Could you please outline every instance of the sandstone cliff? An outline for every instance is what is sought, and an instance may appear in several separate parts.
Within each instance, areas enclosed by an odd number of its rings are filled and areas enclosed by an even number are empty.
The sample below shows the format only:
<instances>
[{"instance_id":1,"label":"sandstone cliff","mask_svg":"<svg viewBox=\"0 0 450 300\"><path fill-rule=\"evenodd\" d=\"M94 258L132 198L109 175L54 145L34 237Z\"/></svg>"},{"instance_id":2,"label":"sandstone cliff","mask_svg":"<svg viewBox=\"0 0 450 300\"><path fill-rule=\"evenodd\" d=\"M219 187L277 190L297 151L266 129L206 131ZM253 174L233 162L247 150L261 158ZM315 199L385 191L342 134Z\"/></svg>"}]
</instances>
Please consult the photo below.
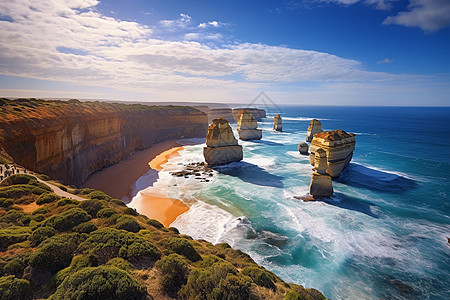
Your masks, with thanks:
<instances>
[{"instance_id":1,"label":"sandstone cliff","mask_svg":"<svg viewBox=\"0 0 450 300\"><path fill-rule=\"evenodd\" d=\"M237 122L237 118L240 111L242 110L246 110L253 115L253 116L257 121L261 121L263 119L261 118L266 118L266 112L264 109L250 108L234 108L232 111L233 116L233 120Z\"/></svg>"},{"instance_id":2,"label":"sandstone cliff","mask_svg":"<svg viewBox=\"0 0 450 300\"><path fill-rule=\"evenodd\" d=\"M212 123L214 119L221 118L222 118L228 121L229 122L234 122L235 119L234 118L231 108L212 108L214 109L209 109L208 114L208 124L210 124Z\"/></svg>"},{"instance_id":3,"label":"sandstone cliff","mask_svg":"<svg viewBox=\"0 0 450 300\"><path fill-rule=\"evenodd\" d=\"M317 151L321 148L326 152L327 162L327 167L326 172L333 177L338 177L342 171L349 163L353 155L353 152L355 148L355 134L346 132L342 130L335 130L331 131L327 131L315 134L310 146L310 161L311 165L315 165L315 156Z\"/></svg>"},{"instance_id":4,"label":"sandstone cliff","mask_svg":"<svg viewBox=\"0 0 450 300\"><path fill-rule=\"evenodd\" d=\"M311 142L312 141L315 134L318 133L322 132L321 123L321 122L316 119L313 119L310 123L308 127L307 132L306 140L307 142Z\"/></svg>"},{"instance_id":5,"label":"sandstone cliff","mask_svg":"<svg viewBox=\"0 0 450 300\"><path fill-rule=\"evenodd\" d=\"M246 110L241 110L238 115L237 118L237 122L238 126L237 128L240 140L258 140L262 138L262 131L261 129L257 129L257 120L253 117L251 113Z\"/></svg>"},{"instance_id":6,"label":"sandstone cliff","mask_svg":"<svg viewBox=\"0 0 450 300\"><path fill-rule=\"evenodd\" d=\"M206 139L206 143L207 147L204 147L204 157L207 164L211 166L225 164L242 160L243 156L242 146L239 145L233 133L228 121L222 118L218 118L213 120L212 124L208 127L208 133Z\"/></svg>"},{"instance_id":7,"label":"sandstone cliff","mask_svg":"<svg viewBox=\"0 0 450 300\"><path fill-rule=\"evenodd\" d=\"M36 172L44 173L55 179L78 186L82 184L91 173L116 163L136 151L147 148L158 142L185 137L195 137L204 136L207 129L207 115L190 107L131 105L94 102L64 101L50 101L21 99L8 102L0 107L0 147L4 150L4 155L12 158L16 163Z\"/></svg>"}]
</instances>

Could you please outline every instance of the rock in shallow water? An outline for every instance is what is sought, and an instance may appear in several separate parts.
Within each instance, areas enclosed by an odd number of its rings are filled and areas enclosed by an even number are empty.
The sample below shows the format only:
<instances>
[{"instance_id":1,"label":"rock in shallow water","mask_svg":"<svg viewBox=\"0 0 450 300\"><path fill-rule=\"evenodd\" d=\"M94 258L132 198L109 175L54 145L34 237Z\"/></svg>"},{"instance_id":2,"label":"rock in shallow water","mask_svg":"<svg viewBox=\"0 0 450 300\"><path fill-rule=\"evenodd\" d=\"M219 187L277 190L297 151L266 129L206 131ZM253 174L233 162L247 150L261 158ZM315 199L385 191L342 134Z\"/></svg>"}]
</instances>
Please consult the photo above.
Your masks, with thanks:
<instances>
[{"instance_id":1,"label":"rock in shallow water","mask_svg":"<svg viewBox=\"0 0 450 300\"><path fill-rule=\"evenodd\" d=\"M282 132L282 119L280 115L278 113L274 118L274 123L273 130Z\"/></svg>"},{"instance_id":2,"label":"rock in shallow water","mask_svg":"<svg viewBox=\"0 0 450 300\"><path fill-rule=\"evenodd\" d=\"M310 194L315 198L329 197L333 194L333 190L331 176L327 174L327 156L325 150L318 148L315 154L314 165L314 172L312 176L310 187Z\"/></svg>"},{"instance_id":3,"label":"rock in shallow water","mask_svg":"<svg viewBox=\"0 0 450 300\"><path fill-rule=\"evenodd\" d=\"M306 155L310 153L308 151L309 147L307 143L306 143L301 143L298 145L298 149L299 151L302 155Z\"/></svg>"},{"instance_id":4,"label":"rock in shallow water","mask_svg":"<svg viewBox=\"0 0 450 300\"><path fill-rule=\"evenodd\" d=\"M237 118L238 129L239 138L242 140L258 140L262 138L262 131L261 129L257 129L257 122L255 118L246 110L241 110L238 115Z\"/></svg>"},{"instance_id":5,"label":"rock in shallow water","mask_svg":"<svg viewBox=\"0 0 450 300\"><path fill-rule=\"evenodd\" d=\"M307 142L311 142L312 141L315 134L318 133L322 132L321 123L321 122L316 119L313 119L310 123L308 127L307 132L306 140Z\"/></svg>"}]
</instances>

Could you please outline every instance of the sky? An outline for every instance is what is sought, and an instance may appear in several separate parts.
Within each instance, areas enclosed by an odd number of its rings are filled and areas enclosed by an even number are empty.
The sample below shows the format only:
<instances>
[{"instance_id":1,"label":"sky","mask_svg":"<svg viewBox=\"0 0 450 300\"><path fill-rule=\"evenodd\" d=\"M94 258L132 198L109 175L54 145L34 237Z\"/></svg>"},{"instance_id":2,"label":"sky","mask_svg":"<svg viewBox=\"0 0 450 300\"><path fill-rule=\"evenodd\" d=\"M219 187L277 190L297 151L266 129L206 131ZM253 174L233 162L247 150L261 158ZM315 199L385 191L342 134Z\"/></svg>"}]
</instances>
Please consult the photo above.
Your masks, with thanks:
<instances>
[{"instance_id":1,"label":"sky","mask_svg":"<svg viewBox=\"0 0 450 300\"><path fill-rule=\"evenodd\" d=\"M70 98L145 101L178 101L234 103L249 103L261 92L265 92L275 103L306 105L372 105L450 106L450 0L229 0L225 1L199 0L9 0L0 2L0 97Z\"/></svg>"}]
</instances>

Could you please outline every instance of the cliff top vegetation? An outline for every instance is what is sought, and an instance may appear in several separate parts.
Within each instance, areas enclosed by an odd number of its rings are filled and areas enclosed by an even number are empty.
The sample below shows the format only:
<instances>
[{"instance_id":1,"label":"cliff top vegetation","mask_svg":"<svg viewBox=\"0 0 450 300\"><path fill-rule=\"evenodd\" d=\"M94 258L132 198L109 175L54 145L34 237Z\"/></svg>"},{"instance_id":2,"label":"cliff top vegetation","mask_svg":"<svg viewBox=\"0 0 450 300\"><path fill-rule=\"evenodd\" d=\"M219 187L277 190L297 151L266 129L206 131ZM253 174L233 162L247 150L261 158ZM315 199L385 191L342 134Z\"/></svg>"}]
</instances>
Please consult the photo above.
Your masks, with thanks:
<instances>
[{"instance_id":1,"label":"cliff top vegetation","mask_svg":"<svg viewBox=\"0 0 450 300\"><path fill-rule=\"evenodd\" d=\"M114 199L100 191L90 189L76 190L77 194L87 199L83 201L62 198L52 193L46 185L37 181L33 176L21 174L10 176L0 184L0 299L196 299L324 299L323 295L315 289L306 289L301 286L287 283L271 272L258 265L246 254L239 250L235 250L225 243L215 245L203 240L194 240L190 237L179 233L176 228L167 228L157 221L148 218L127 207L122 201Z\"/></svg>"}]
</instances>

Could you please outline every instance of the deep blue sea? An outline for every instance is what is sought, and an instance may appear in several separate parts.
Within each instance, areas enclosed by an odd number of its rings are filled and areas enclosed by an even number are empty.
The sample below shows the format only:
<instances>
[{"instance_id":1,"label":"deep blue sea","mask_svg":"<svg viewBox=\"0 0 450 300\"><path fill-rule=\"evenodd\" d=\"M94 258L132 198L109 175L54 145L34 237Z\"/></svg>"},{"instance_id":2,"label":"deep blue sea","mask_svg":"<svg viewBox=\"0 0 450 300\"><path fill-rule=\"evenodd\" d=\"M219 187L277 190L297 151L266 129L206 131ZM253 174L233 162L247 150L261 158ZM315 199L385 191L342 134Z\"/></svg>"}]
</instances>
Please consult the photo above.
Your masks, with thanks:
<instances>
[{"instance_id":1,"label":"deep blue sea","mask_svg":"<svg viewBox=\"0 0 450 300\"><path fill-rule=\"evenodd\" d=\"M330 299L450 299L450 246L447 242L450 233L450 108L418 107L281 107L281 111L271 111L259 125L263 130L263 138L259 141L239 141L244 150L244 161L217 168L211 181L201 183L194 178L182 179L172 177L169 172L191 162L203 161L202 145L186 146L181 157L173 158L162 172L156 186L168 188L173 196L187 203L192 208L173 223L181 232L216 243L225 242L250 254L254 260L287 281L318 289ZM333 181L334 194L331 198L315 202L303 202L294 198L308 193L312 170L307 156L299 155L297 144L305 141L307 127L312 118L320 119L324 130L342 129L356 134L356 148L352 161L339 178ZM283 132L272 131L274 113L280 113L283 119Z\"/></svg>"}]
</instances>

